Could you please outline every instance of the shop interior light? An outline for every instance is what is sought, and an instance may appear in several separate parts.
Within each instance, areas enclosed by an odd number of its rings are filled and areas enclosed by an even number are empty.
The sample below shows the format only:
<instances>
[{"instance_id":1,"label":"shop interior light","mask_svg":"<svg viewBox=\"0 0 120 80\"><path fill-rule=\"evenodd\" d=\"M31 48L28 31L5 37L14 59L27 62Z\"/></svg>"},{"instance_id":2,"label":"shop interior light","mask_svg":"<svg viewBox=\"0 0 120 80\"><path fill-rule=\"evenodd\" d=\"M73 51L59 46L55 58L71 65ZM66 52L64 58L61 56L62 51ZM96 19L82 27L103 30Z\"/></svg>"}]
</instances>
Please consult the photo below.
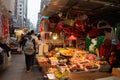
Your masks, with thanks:
<instances>
[{"instance_id":1,"label":"shop interior light","mask_svg":"<svg viewBox=\"0 0 120 80\"><path fill-rule=\"evenodd\" d=\"M58 37L57 33L53 33L53 37L52 35L53 40L56 40Z\"/></svg>"},{"instance_id":2,"label":"shop interior light","mask_svg":"<svg viewBox=\"0 0 120 80\"><path fill-rule=\"evenodd\" d=\"M56 40L58 38L55 36L53 36L53 40Z\"/></svg>"}]
</instances>

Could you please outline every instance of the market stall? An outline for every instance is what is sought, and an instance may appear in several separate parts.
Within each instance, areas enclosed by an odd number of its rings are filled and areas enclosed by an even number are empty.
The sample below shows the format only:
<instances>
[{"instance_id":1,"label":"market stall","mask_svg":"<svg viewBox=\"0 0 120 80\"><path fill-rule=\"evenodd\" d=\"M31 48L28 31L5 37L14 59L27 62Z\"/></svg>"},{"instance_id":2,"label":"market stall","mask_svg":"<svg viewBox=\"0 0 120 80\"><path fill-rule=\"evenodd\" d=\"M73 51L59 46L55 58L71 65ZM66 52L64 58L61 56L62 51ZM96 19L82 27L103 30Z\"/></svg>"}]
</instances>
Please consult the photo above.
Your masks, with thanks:
<instances>
[{"instance_id":1,"label":"market stall","mask_svg":"<svg viewBox=\"0 0 120 80\"><path fill-rule=\"evenodd\" d=\"M10 22L9 24L10 14L9 15L8 11L5 6L1 4L0 7L0 49L1 47L0 54L0 63L1 61L0 66L0 70L4 70L8 67L9 61L11 57L11 55L9 47L9 39L10 35L9 32L9 28L10 24L9 26Z\"/></svg>"}]
</instances>

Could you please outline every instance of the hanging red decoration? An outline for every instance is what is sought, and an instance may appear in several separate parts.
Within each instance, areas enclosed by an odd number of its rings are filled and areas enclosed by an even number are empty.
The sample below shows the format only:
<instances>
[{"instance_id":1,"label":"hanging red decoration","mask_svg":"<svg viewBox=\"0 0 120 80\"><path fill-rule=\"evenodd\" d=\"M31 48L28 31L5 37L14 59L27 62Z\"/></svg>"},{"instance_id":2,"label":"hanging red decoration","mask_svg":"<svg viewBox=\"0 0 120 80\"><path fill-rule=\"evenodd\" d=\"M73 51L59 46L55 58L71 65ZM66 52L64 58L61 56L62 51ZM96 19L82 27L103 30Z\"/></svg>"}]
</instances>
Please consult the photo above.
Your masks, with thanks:
<instances>
[{"instance_id":1,"label":"hanging red decoration","mask_svg":"<svg viewBox=\"0 0 120 80\"><path fill-rule=\"evenodd\" d=\"M76 40L77 38L72 34L69 38L68 36L68 40Z\"/></svg>"},{"instance_id":2,"label":"hanging red decoration","mask_svg":"<svg viewBox=\"0 0 120 80\"><path fill-rule=\"evenodd\" d=\"M92 27L92 30L89 31L88 34L90 38L96 38L100 33L98 29L96 28L98 27Z\"/></svg>"},{"instance_id":3,"label":"hanging red decoration","mask_svg":"<svg viewBox=\"0 0 120 80\"><path fill-rule=\"evenodd\" d=\"M64 33L69 34L71 33L71 29L67 27L65 28L63 28Z\"/></svg>"},{"instance_id":4,"label":"hanging red decoration","mask_svg":"<svg viewBox=\"0 0 120 80\"><path fill-rule=\"evenodd\" d=\"M44 29L43 25L41 23L40 25L39 29L40 27L40 31L41 33Z\"/></svg>"},{"instance_id":5,"label":"hanging red decoration","mask_svg":"<svg viewBox=\"0 0 120 80\"><path fill-rule=\"evenodd\" d=\"M76 27L80 27L83 26L83 25L81 21L82 20L76 20L75 25Z\"/></svg>"},{"instance_id":6,"label":"hanging red decoration","mask_svg":"<svg viewBox=\"0 0 120 80\"><path fill-rule=\"evenodd\" d=\"M57 32L58 30L59 32L63 30L63 27L64 23L65 22L61 21L57 24L56 30L57 28Z\"/></svg>"},{"instance_id":7,"label":"hanging red decoration","mask_svg":"<svg viewBox=\"0 0 120 80\"><path fill-rule=\"evenodd\" d=\"M7 16L3 15L2 16L3 29L3 33L5 37L7 37L9 33L9 27L8 20Z\"/></svg>"},{"instance_id":8,"label":"hanging red decoration","mask_svg":"<svg viewBox=\"0 0 120 80\"><path fill-rule=\"evenodd\" d=\"M76 20L75 26L77 27L75 28L81 29L84 33L85 31L85 26L82 22L81 20Z\"/></svg>"},{"instance_id":9,"label":"hanging red decoration","mask_svg":"<svg viewBox=\"0 0 120 80\"><path fill-rule=\"evenodd\" d=\"M81 32L79 30L75 29L73 31L74 36L78 37L79 35L80 37Z\"/></svg>"}]
</instances>

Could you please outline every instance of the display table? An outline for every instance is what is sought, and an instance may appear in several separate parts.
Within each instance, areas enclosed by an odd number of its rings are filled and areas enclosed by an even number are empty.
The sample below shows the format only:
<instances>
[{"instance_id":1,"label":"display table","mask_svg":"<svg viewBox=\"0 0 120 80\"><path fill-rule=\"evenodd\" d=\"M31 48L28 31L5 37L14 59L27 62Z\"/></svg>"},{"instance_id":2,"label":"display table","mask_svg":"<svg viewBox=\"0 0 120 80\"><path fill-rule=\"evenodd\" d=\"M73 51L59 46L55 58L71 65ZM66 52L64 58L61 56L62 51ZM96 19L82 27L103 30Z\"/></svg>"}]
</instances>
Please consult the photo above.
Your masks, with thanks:
<instances>
[{"instance_id":1,"label":"display table","mask_svg":"<svg viewBox=\"0 0 120 80\"><path fill-rule=\"evenodd\" d=\"M67 79L68 80L93 80L97 79L111 76L112 74L106 72L108 71L110 67L108 63L107 62L102 60L103 61L100 61L96 60L96 56L92 54L90 54L85 51L79 50L81 51L79 51L75 49L62 49L58 52L54 51L50 51L49 53L45 53L44 55L40 56L38 56L37 60L39 65L42 69L42 73L44 77L44 80L63 80L67 80L63 78L68 78ZM55 79L57 78L62 78L63 79L59 79ZM50 79L50 76L52 76L52 79ZM69 56L71 57L68 57Z\"/></svg>"},{"instance_id":2,"label":"display table","mask_svg":"<svg viewBox=\"0 0 120 80\"><path fill-rule=\"evenodd\" d=\"M112 75L106 72L101 72L97 71L95 72L90 72L76 73L69 73L68 77L69 77L70 80L93 80L97 79L111 76ZM44 78L44 80L52 80L47 77L48 71L49 66L50 67L54 67L56 66L51 66L51 64L49 63L40 63L39 61L39 65L42 69L42 71ZM53 79L56 80L58 79Z\"/></svg>"}]
</instances>

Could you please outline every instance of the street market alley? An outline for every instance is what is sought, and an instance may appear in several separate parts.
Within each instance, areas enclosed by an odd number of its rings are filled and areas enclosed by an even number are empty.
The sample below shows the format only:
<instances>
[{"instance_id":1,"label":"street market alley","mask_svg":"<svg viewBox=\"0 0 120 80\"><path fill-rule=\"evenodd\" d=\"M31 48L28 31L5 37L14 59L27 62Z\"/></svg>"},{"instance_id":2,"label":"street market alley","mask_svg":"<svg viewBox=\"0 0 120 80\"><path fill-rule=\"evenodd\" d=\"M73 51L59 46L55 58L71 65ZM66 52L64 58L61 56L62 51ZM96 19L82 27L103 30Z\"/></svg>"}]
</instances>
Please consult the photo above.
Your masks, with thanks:
<instances>
[{"instance_id":1,"label":"street market alley","mask_svg":"<svg viewBox=\"0 0 120 80\"><path fill-rule=\"evenodd\" d=\"M9 63L9 65L7 69L3 71L0 72L0 80L43 80L39 69L38 65L35 64L33 67L32 71L30 72L26 72L25 65L24 54L12 54L12 57Z\"/></svg>"}]
</instances>

